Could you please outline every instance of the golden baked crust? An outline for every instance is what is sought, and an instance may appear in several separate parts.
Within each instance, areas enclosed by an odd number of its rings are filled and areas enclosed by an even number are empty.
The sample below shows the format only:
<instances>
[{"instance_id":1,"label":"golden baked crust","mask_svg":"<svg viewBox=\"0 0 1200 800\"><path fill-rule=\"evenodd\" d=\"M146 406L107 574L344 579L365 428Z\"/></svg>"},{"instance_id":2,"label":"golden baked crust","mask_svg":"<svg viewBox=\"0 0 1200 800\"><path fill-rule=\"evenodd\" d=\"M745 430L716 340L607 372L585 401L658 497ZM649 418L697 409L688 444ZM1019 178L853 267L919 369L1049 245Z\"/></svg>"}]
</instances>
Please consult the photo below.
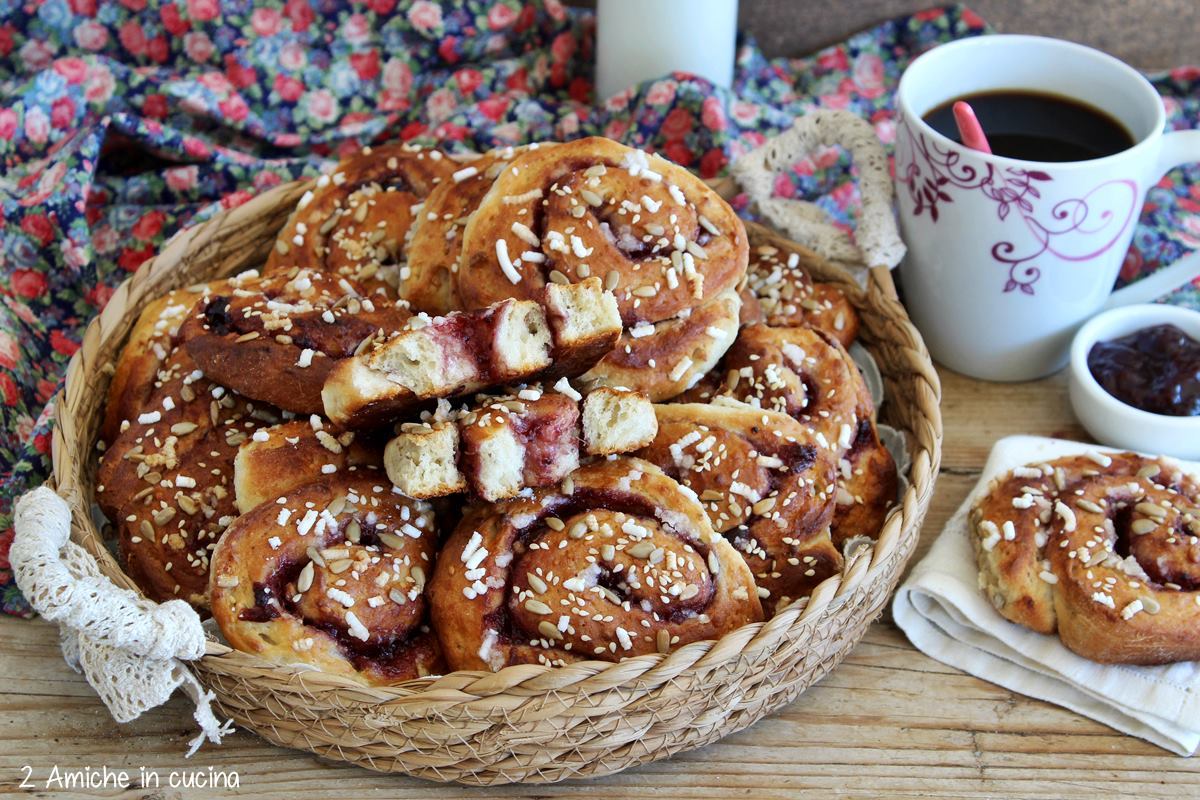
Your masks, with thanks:
<instances>
[{"instance_id":1,"label":"golden baked crust","mask_svg":"<svg viewBox=\"0 0 1200 800\"><path fill-rule=\"evenodd\" d=\"M1045 634L1057 633L1070 649L1089 659L1104 662L1153 664L1200 658L1200 632L1195 623L1200 614L1200 486L1170 462L1129 453L1107 454L1094 453L1023 466L993 481L988 492L975 503L969 516L980 573L980 586L994 606L1007 619Z\"/></svg>"},{"instance_id":2,"label":"golden baked crust","mask_svg":"<svg viewBox=\"0 0 1200 800\"><path fill-rule=\"evenodd\" d=\"M748 246L744 227L724 199L684 168L606 139L593 137L525 150L499 175L466 226L458 282L459 291L467 307L480 307L510 297L533 297L556 270L572 282L596 275L612 282L625 325L669 319L737 285L745 272ZM511 281L497 250L505 250L519 281ZM521 258L526 252L541 255L541 259ZM675 281L668 280L667 271L675 272Z\"/></svg>"},{"instance_id":3,"label":"golden baked crust","mask_svg":"<svg viewBox=\"0 0 1200 800\"><path fill-rule=\"evenodd\" d=\"M212 613L224 636L234 647L278 663L303 663L368 684L390 684L444 671L437 644L427 625L425 583L432 566L437 539L431 511L427 505L392 493L382 472L365 466L326 476L284 493L282 503L265 503L235 520L214 551L211 581Z\"/></svg>"},{"instance_id":4,"label":"golden baked crust","mask_svg":"<svg viewBox=\"0 0 1200 800\"><path fill-rule=\"evenodd\" d=\"M816 330L801 327L773 328L762 324L743 327L721 365L723 381L708 396L723 395L731 396L755 406L788 414L808 428L821 447L835 452L850 445L855 428L860 401L858 385L862 380L853 363L842 357L842 350Z\"/></svg>"},{"instance_id":5,"label":"golden baked crust","mask_svg":"<svg viewBox=\"0 0 1200 800\"><path fill-rule=\"evenodd\" d=\"M463 308L457 289L455 277L462 254L463 231L469 217L489 190L497 175L508 166L521 149L512 147L490 151L470 161L460 161L450 179L442 181L427 197L414 225L407 251L407 274L402 274L399 286L400 295L410 303L413 310L441 316Z\"/></svg>"},{"instance_id":6,"label":"golden baked crust","mask_svg":"<svg viewBox=\"0 0 1200 800\"><path fill-rule=\"evenodd\" d=\"M179 597L199 608L206 608L210 552L223 532L236 516L233 486L233 466L238 447L260 427L279 422L279 411L236 395L204 377L185 350L176 350L165 362L142 411L135 416L102 455L98 476L97 503L116 527L120 554L129 574L150 598L160 601Z\"/></svg>"},{"instance_id":7,"label":"golden baked crust","mask_svg":"<svg viewBox=\"0 0 1200 800\"><path fill-rule=\"evenodd\" d=\"M813 441L836 459L838 474L837 504L832 527L833 542L840 548L852 536L876 537L897 496L898 476L894 460L880 439L875 423L875 411L868 387L852 357L838 341L818 329L799 327L774 327L758 324L745 326L719 366L695 388L676 399L681 402L708 401L721 395L735 398L754 406L786 413L802 424Z\"/></svg>"},{"instance_id":8,"label":"golden baked crust","mask_svg":"<svg viewBox=\"0 0 1200 800\"><path fill-rule=\"evenodd\" d=\"M458 166L439 151L400 144L367 147L342 160L318 179L313 189L304 195L279 235L264 268L265 275L297 268L314 269L353 280L363 286L372 296L395 297L406 257L405 248L422 203L439 184L449 180Z\"/></svg>"},{"instance_id":9,"label":"golden baked crust","mask_svg":"<svg viewBox=\"0 0 1200 800\"><path fill-rule=\"evenodd\" d=\"M613 295L603 290L596 278L576 284L544 286L539 300L505 300L484 309L432 318L423 315L413 319L404 330L365 345L355 357L344 359L331 370L321 393L325 412L329 419L345 427L359 428L380 425L410 412L426 401L478 392L494 387L575 376L592 366L615 345L621 329Z\"/></svg>"},{"instance_id":10,"label":"golden baked crust","mask_svg":"<svg viewBox=\"0 0 1200 800\"><path fill-rule=\"evenodd\" d=\"M839 441L837 501L831 531L834 543L840 548L850 539L858 535L876 539L889 511L897 501L899 489L899 477L895 460L880 438L876 424L876 410L868 387L851 355L836 339L824 334L849 369L856 396L855 428L848 445Z\"/></svg>"},{"instance_id":11,"label":"golden baked crust","mask_svg":"<svg viewBox=\"0 0 1200 800\"><path fill-rule=\"evenodd\" d=\"M379 443L366 436L350 431L341 431L315 416L305 420L294 420L258 429L239 446L234 465L235 502L239 513L246 513L264 502L273 502L280 496L312 480L315 476L335 474L353 466L382 466L382 449Z\"/></svg>"},{"instance_id":12,"label":"golden baked crust","mask_svg":"<svg viewBox=\"0 0 1200 800\"><path fill-rule=\"evenodd\" d=\"M189 312L207 293L220 290L224 285L223 281L174 290L148 304L138 318L116 362L108 393L104 419L101 426L100 439L108 444L114 442L119 434L122 422L132 419L145 408L160 368L175 348L179 331Z\"/></svg>"},{"instance_id":13,"label":"golden baked crust","mask_svg":"<svg viewBox=\"0 0 1200 800\"><path fill-rule=\"evenodd\" d=\"M232 645L280 663L305 663L367 683L391 683L440 670L632 657L722 635L800 597L841 568L840 542L879 523L895 493L894 466L875 432L870 396L842 344L853 338L858 319L841 293L818 289L785 255L760 251L747 289L748 238L740 219L716 193L680 166L606 139L502 150L461 160L403 145L368 148L338 163L300 200L263 268L191 293L174 293L148 308L118 366L109 413L114 442L101 467L103 506L115 521L130 574L156 599L179 596L213 611ZM399 492L431 452L435 463L405 491L426 497L469 488L486 502L467 507L437 567L434 507ZM650 405L682 396L732 395L759 405ZM487 390L515 393L449 414L447 400ZM755 324L738 333L744 296ZM439 505L445 519L459 516L462 502ZM618 454L636 448L661 466ZM394 436L385 459L381 437Z\"/></svg>"},{"instance_id":14,"label":"golden baked crust","mask_svg":"<svg viewBox=\"0 0 1200 800\"><path fill-rule=\"evenodd\" d=\"M744 324L764 323L773 327L805 326L820 330L847 348L856 338L859 326L858 314L852 303L838 287L824 283L814 283L804 264L806 254L799 250L781 250L769 244L751 248L746 284L743 295L748 301L744 303L742 319Z\"/></svg>"},{"instance_id":15,"label":"golden baked crust","mask_svg":"<svg viewBox=\"0 0 1200 800\"><path fill-rule=\"evenodd\" d=\"M873 418L864 415L858 420L856 432L849 448L843 451L838 460L837 501L831 531L833 540L839 548L852 537L863 536L876 539L890 510L895 506L899 489L899 476L895 460L880 438Z\"/></svg>"},{"instance_id":16,"label":"golden baked crust","mask_svg":"<svg viewBox=\"0 0 1200 800\"><path fill-rule=\"evenodd\" d=\"M1056 577L1055 608L1059 636L1065 645L1080 655L1096 661L1141 664L1157 664L1200 659L1200 546L1200 497L1193 483L1188 497L1148 479L1130 480L1123 476L1105 476L1086 480L1064 502L1075 514L1074 526L1066 514L1056 514L1051 538L1067 545L1050 549L1050 563ZM1127 533L1129 555L1125 557L1118 535ZM1093 512L1087 503L1101 508ZM1128 532L1116 528L1128 524Z\"/></svg>"},{"instance_id":17,"label":"golden baked crust","mask_svg":"<svg viewBox=\"0 0 1200 800\"><path fill-rule=\"evenodd\" d=\"M836 474L833 456L816 445L804 427L785 414L759 409L725 398L714 404L656 404L660 431L652 444L635 454L655 464L697 494L715 530L729 540L748 563L761 590L765 590L763 604L768 615L797 598L808 596L817 584L840 571L843 557L829 536L836 492Z\"/></svg>"},{"instance_id":18,"label":"golden baked crust","mask_svg":"<svg viewBox=\"0 0 1200 800\"><path fill-rule=\"evenodd\" d=\"M745 273L748 243L743 224L724 200L687 170L662 159L602 138L586 138L563 144L532 147L519 154L499 175L466 224L457 281L459 293L466 307L481 307L508 297L531 298L548 282L600 277L616 297L627 332L619 348L588 374L591 385L621 386L644 392L654 400L666 400L692 385L725 352L736 330L740 301L735 292ZM707 328L720 332L715 338L705 333Z\"/></svg>"},{"instance_id":19,"label":"golden baked crust","mask_svg":"<svg viewBox=\"0 0 1200 800\"><path fill-rule=\"evenodd\" d=\"M660 402L676 397L694 385L715 366L737 336L741 297L731 289L698 306L685 316L672 318L655 324L646 323L625 331L616 346L594 367L581 377L583 385L623 387L643 392L653 401Z\"/></svg>"},{"instance_id":20,"label":"golden baked crust","mask_svg":"<svg viewBox=\"0 0 1200 800\"><path fill-rule=\"evenodd\" d=\"M694 495L643 459L619 458L586 465L573 474L567 487L533 492L531 497L471 508L443 547L430 589L431 617L451 669L495 669L522 663L560 664L585 659L617 660L647 653L664 652L692 641L714 638L763 616L751 572L729 544L714 532Z\"/></svg>"},{"instance_id":21,"label":"golden baked crust","mask_svg":"<svg viewBox=\"0 0 1200 800\"><path fill-rule=\"evenodd\" d=\"M1045 548L1049 539L1054 503L1059 494L1086 477L1100 475L1101 466L1094 457L1070 456L1046 463L1019 468L991 481L987 492L972 507L969 519L975 534L973 540L980 572L980 585L993 605L1007 619L1042 633L1054 633L1056 626L1051 584L1039 577L1045 569ZM1133 476L1147 464L1141 458L1130 454L1109 455L1109 474Z\"/></svg>"},{"instance_id":22,"label":"golden baked crust","mask_svg":"<svg viewBox=\"0 0 1200 800\"><path fill-rule=\"evenodd\" d=\"M354 281L309 269L294 269L261 276L251 272L231 280L225 290L210 292L198 303L181 327L180 336L188 352L209 378L246 396L292 412L306 414L323 413L321 391L328 376L338 362L351 357L365 340L380 331L397 331L411 316L408 310L383 297L368 298Z\"/></svg>"}]
</instances>

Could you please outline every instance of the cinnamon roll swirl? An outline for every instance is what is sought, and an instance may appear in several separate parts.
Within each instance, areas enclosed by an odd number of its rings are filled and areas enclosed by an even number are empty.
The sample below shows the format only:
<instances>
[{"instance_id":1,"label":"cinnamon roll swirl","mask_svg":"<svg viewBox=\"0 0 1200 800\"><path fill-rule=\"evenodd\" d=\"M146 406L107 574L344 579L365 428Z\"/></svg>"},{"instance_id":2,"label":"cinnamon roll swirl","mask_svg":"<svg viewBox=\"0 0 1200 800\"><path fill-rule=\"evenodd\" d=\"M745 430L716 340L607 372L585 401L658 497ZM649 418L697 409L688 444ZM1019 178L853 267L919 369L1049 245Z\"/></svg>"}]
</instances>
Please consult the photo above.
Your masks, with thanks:
<instances>
[{"instance_id":1,"label":"cinnamon roll swirl","mask_svg":"<svg viewBox=\"0 0 1200 800\"><path fill-rule=\"evenodd\" d=\"M754 406L787 414L803 424L823 449L838 453L850 446L855 432L861 400L860 387L862 379L852 361L840 347L815 330L808 328L774 328L763 325L751 325L743 328L725 358L712 386L702 387L697 400L721 395L730 396Z\"/></svg>"},{"instance_id":2,"label":"cinnamon roll swirl","mask_svg":"<svg viewBox=\"0 0 1200 800\"><path fill-rule=\"evenodd\" d=\"M119 435L122 423L135 417L145 408L161 367L176 347L180 328L187 318L189 311L205 296L224 287L224 281L174 290L148 304L139 316L113 368L100 435L102 442L113 443Z\"/></svg>"},{"instance_id":3,"label":"cinnamon roll swirl","mask_svg":"<svg viewBox=\"0 0 1200 800\"><path fill-rule=\"evenodd\" d=\"M381 445L367 436L351 431L341 431L314 415L306 420L294 420L256 430L239 446L234 465L234 483L236 507L240 513L246 513L263 503L275 501L280 495L311 481L316 475L329 475L357 466L381 466Z\"/></svg>"},{"instance_id":4,"label":"cinnamon roll swirl","mask_svg":"<svg viewBox=\"0 0 1200 800\"><path fill-rule=\"evenodd\" d=\"M513 147L488 152L475 159L460 163L449 180L443 180L426 198L413 230L407 250L407 271L401 270L400 295L410 303L414 311L443 315L462 308L455 279L462 252L464 227L500 172L506 168L519 151Z\"/></svg>"},{"instance_id":5,"label":"cinnamon roll swirl","mask_svg":"<svg viewBox=\"0 0 1200 800\"><path fill-rule=\"evenodd\" d=\"M444 546L429 590L433 622L451 669L499 669L511 664L534 663L553 665L588 659L613 661L642 654L664 652L693 641L717 637L744 624L762 619L761 605L750 570L724 539L715 534L694 494L644 460L619 458L582 466L557 489L534 491L531 496L470 509Z\"/></svg>"},{"instance_id":6,"label":"cinnamon roll swirl","mask_svg":"<svg viewBox=\"0 0 1200 800\"><path fill-rule=\"evenodd\" d=\"M791 327L800 326L818 329L847 348L857 336L859 325L858 312L841 289L831 284L814 282L805 267L805 258L816 258L815 254L796 250L784 251L770 245L761 245L751 250L744 296L742 319L744 324L762 323L775 327Z\"/></svg>"},{"instance_id":7,"label":"cinnamon roll swirl","mask_svg":"<svg viewBox=\"0 0 1200 800\"><path fill-rule=\"evenodd\" d=\"M451 180L458 166L438 150L426 150L401 143L367 148L343 160L318 178L313 188L301 198L295 211L279 234L264 270L265 275L297 268L312 269L353 280L363 286L369 294L394 298L405 267L405 249L414 224L418 220L423 202L440 183Z\"/></svg>"},{"instance_id":8,"label":"cinnamon roll swirl","mask_svg":"<svg viewBox=\"0 0 1200 800\"><path fill-rule=\"evenodd\" d=\"M764 609L770 614L795 599L809 595L818 583L841 570L842 556L829 535L835 508L836 474L833 456L813 444L807 430L786 415L723 398L712 404L662 404L655 406L660 428L653 443L636 453L697 493L714 529L725 536L748 563L762 592Z\"/></svg>"},{"instance_id":9,"label":"cinnamon roll swirl","mask_svg":"<svg viewBox=\"0 0 1200 800\"><path fill-rule=\"evenodd\" d=\"M225 638L237 649L283 664L302 663L367 684L390 684L444 671L437 643L427 621L426 577L432 572L436 543L432 512L426 504L392 493L385 476L373 468L355 468L294 488L272 503L265 503L238 518L224 534L214 553L210 588L213 615Z\"/></svg>"},{"instance_id":10,"label":"cinnamon roll swirl","mask_svg":"<svg viewBox=\"0 0 1200 800\"><path fill-rule=\"evenodd\" d=\"M575 282L599 276L616 296L624 325L656 337L655 354L643 356L640 364L626 359L622 376L605 378L606 362L600 364L593 376L602 385L622 385L645 392L653 399L664 399L690 386L711 367L731 341L723 336L735 327L740 303L735 289L745 273L748 245L744 227L727 203L688 171L657 157L599 137L549 146L530 147L502 170L465 225L457 286L466 307L481 307L507 297L530 298L548 282ZM658 331L658 324L683 319L706 305L707 325L723 332L721 344L690 337L680 341L672 325Z\"/></svg>"},{"instance_id":11,"label":"cinnamon roll swirl","mask_svg":"<svg viewBox=\"0 0 1200 800\"><path fill-rule=\"evenodd\" d=\"M894 460L878 436L870 393L853 359L837 340L816 329L796 327L774 327L758 324L744 327L718 370L680 400L691 401L729 396L759 407L788 414L804 426L811 440L836 460L839 486L831 536L838 547L853 536L876 536L897 496L898 476Z\"/></svg>"},{"instance_id":12,"label":"cinnamon roll swirl","mask_svg":"<svg viewBox=\"0 0 1200 800\"><path fill-rule=\"evenodd\" d=\"M1090 453L1016 468L995 481L971 509L970 517L982 588L1003 617L1044 634L1056 633L1067 647L1086 658L1103 662L1155 664L1200 658L1200 636L1195 625L1200 612L1200 483L1173 463L1129 453Z\"/></svg>"},{"instance_id":13,"label":"cinnamon roll swirl","mask_svg":"<svg viewBox=\"0 0 1200 800\"><path fill-rule=\"evenodd\" d=\"M122 425L123 430L103 454L98 472L97 503L116 527L119 551L127 572L152 600L183 599L200 609L207 608L210 553L225 530L237 515L233 486L234 461L239 447L261 427L280 422L279 411L242 397L207 379L184 350L176 350L158 371L154 387L140 413Z\"/></svg>"}]
</instances>

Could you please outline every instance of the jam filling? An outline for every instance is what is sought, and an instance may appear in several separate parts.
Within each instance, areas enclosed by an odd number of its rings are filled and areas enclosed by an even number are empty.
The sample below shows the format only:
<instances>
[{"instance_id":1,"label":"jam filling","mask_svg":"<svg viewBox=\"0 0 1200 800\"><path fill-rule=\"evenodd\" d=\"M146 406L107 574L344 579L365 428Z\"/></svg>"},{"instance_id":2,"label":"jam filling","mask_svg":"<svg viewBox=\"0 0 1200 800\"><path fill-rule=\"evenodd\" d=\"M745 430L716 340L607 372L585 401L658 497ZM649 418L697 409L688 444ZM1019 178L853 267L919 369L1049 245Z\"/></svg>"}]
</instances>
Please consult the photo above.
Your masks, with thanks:
<instances>
[{"instance_id":1,"label":"jam filling","mask_svg":"<svg viewBox=\"0 0 1200 800\"><path fill-rule=\"evenodd\" d=\"M289 316L292 325L288 328L289 348L310 349L339 359L352 355L362 341L376 330L377 326L371 318L361 318L339 313L336 325L327 324L322 317L323 307ZM203 309L204 323L211 333L218 335L239 334L263 331L263 323L258 315L245 316L237 307L231 306L231 297L222 295L211 298ZM277 300L282 293L278 291L263 291L262 300Z\"/></svg>"},{"instance_id":2,"label":"jam filling","mask_svg":"<svg viewBox=\"0 0 1200 800\"><path fill-rule=\"evenodd\" d=\"M264 581L255 581L253 589L255 605L239 611L239 619L251 622L265 622L281 617L289 604L285 587L289 584L294 583L305 564L300 560L285 560L281 559Z\"/></svg>"},{"instance_id":3,"label":"jam filling","mask_svg":"<svg viewBox=\"0 0 1200 800\"><path fill-rule=\"evenodd\" d=\"M1159 531L1140 536L1132 532L1134 502L1123 502L1108 514L1117 535L1112 549L1121 558L1134 557L1153 583L1160 585L1171 584L1179 586L1182 591L1194 591L1200 588L1200 566L1188 552L1197 550L1190 543L1192 536L1184 529L1181 518L1176 518L1174 526L1170 528L1164 523Z\"/></svg>"},{"instance_id":4,"label":"jam filling","mask_svg":"<svg viewBox=\"0 0 1200 800\"><path fill-rule=\"evenodd\" d=\"M255 601L255 605L239 612L238 618L243 621L254 622L267 622L281 616L275 593L269 584L255 583L253 589Z\"/></svg>"},{"instance_id":5,"label":"jam filling","mask_svg":"<svg viewBox=\"0 0 1200 800\"><path fill-rule=\"evenodd\" d=\"M340 650L359 672L372 671L385 676L401 674L408 671L408 663L415 640L427 632L427 626L423 624L401 636L394 637L378 644L370 645L347 635L341 627L330 623L305 621L305 624L327 634L336 641Z\"/></svg>"},{"instance_id":6,"label":"jam filling","mask_svg":"<svg viewBox=\"0 0 1200 800\"><path fill-rule=\"evenodd\" d=\"M219 296L210 300L204 308L203 315L205 324L214 334L223 335L231 332L234 321L229 311L229 297Z\"/></svg>"},{"instance_id":7,"label":"jam filling","mask_svg":"<svg viewBox=\"0 0 1200 800\"><path fill-rule=\"evenodd\" d=\"M554 404L546 403L532 405L527 414L516 414L509 417L515 433L525 446L525 463L524 476L527 484L536 486L557 480L563 471L561 465L568 449L564 444L565 440L574 444L573 431L578 419L578 409L574 402L564 397L564 402ZM558 396L551 395L547 398L553 402Z\"/></svg>"},{"instance_id":8,"label":"jam filling","mask_svg":"<svg viewBox=\"0 0 1200 800\"><path fill-rule=\"evenodd\" d=\"M845 457L851 460L865 449L874 445L875 437L872 431L870 419L864 418L858 421L856 432L850 446L847 451Z\"/></svg>"},{"instance_id":9,"label":"jam filling","mask_svg":"<svg viewBox=\"0 0 1200 800\"><path fill-rule=\"evenodd\" d=\"M423 624L394 637L376 643L366 642L350 635L347 629L332 622L310 619L299 615L286 587L294 584L307 561L301 559L280 560L265 581L254 583L254 605L239 612L238 619L248 622L268 622L287 614L299 617L305 626L317 629L329 635L346 658L360 671L371 669L387 674L398 674L405 670L405 664L412 643L427 631L427 625ZM359 543L368 546L380 544L376 532L364 525ZM326 547L339 543L336 537L321 545Z\"/></svg>"},{"instance_id":10,"label":"jam filling","mask_svg":"<svg viewBox=\"0 0 1200 800\"><path fill-rule=\"evenodd\" d=\"M814 466L817 460L817 447L812 444L797 442L785 442L775 450L774 455L784 461L788 466L788 470L793 474L802 472ZM752 429L756 434L758 431L757 427Z\"/></svg>"},{"instance_id":11,"label":"jam filling","mask_svg":"<svg viewBox=\"0 0 1200 800\"><path fill-rule=\"evenodd\" d=\"M461 349L471 360L486 382L498 382L510 376L498 376L496 372L497 360L494 350L495 339L494 332L496 312L492 309L485 309L481 311L453 313L436 319L429 326L437 337L459 342Z\"/></svg>"},{"instance_id":12,"label":"jam filling","mask_svg":"<svg viewBox=\"0 0 1200 800\"><path fill-rule=\"evenodd\" d=\"M1174 325L1159 325L1141 329L1121 338L1096 343L1089 352L1087 360L1089 370L1100 385L1111 395L1126 404L1147 412L1172 416L1200 416L1200 343Z\"/></svg>"}]
</instances>

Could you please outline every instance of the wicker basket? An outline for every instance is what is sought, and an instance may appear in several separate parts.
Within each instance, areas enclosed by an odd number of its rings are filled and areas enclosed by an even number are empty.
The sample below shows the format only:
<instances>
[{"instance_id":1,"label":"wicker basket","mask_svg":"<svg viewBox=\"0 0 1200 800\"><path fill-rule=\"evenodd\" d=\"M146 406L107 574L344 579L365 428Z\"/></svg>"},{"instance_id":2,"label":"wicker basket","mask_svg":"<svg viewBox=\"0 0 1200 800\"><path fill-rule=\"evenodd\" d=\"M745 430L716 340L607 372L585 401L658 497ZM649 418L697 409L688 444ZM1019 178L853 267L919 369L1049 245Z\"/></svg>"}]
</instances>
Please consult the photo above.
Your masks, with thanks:
<instances>
[{"instance_id":1,"label":"wicker basket","mask_svg":"<svg viewBox=\"0 0 1200 800\"><path fill-rule=\"evenodd\" d=\"M215 693L220 712L272 742L378 770L470 784L545 783L576 777L608 774L707 744L745 727L787 703L834 668L856 644L884 606L914 548L931 497L941 455L940 386L920 336L908 320L886 272L872 273L867 290L813 254L808 265L816 278L842 285L862 316L861 341L874 354L885 380L887 399L881 418L907 435L912 459L908 489L885 523L874 550L819 586L807 603L789 608L767 622L748 625L716 641L692 643L668 655L645 655L619 663L585 662L562 667L514 666L497 673L459 672L385 688L368 688L334 676L271 664L214 642L193 666L199 680ZM103 572L119 585L134 587L103 543L91 513L95 476L95 443L112 364L142 306L168 290L259 265L307 183L291 183L272 190L174 237L117 290L102 314L88 327L81 348L69 367L54 434L53 462L55 487L73 508L72 537L97 558ZM751 226L752 241L785 242L760 226Z\"/></svg>"}]
</instances>

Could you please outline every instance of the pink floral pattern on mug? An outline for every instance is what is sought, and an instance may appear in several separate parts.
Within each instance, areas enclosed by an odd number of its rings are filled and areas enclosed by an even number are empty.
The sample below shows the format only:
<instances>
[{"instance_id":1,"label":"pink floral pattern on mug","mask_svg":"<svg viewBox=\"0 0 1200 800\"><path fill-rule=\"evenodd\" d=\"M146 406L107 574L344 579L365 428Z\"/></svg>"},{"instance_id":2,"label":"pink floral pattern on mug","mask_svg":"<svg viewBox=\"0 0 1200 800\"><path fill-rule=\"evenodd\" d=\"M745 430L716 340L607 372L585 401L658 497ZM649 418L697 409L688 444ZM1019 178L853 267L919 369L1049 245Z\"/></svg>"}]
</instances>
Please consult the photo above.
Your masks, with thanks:
<instances>
[{"instance_id":1,"label":"pink floral pattern on mug","mask_svg":"<svg viewBox=\"0 0 1200 800\"><path fill-rule=\"evenodd\" d=\"M1047 253L1067 261L1085 262L1112 249L1134 218L1139 196L1136 182L1128 179L1107 180L1080 197L1062 200L1045 210L1040 184L1054 181L1049 172L1013 167L1002 167L984 162L982 170L971 164L955 149L943 148L902 122L912 147L909 153L896 152L896 181L907 189L915 217L927 212L933 224L939 222L938 204L953 202L950 188L980 192L995 203L997 218L1003 222L1016 209L1034 239L1031 247L1023 247L1005 239L990 245L991 258L1009 269L1002 292L1019 291L1033 296L1042 269L1030 262Z\"/></svg>"}]
</instances>

